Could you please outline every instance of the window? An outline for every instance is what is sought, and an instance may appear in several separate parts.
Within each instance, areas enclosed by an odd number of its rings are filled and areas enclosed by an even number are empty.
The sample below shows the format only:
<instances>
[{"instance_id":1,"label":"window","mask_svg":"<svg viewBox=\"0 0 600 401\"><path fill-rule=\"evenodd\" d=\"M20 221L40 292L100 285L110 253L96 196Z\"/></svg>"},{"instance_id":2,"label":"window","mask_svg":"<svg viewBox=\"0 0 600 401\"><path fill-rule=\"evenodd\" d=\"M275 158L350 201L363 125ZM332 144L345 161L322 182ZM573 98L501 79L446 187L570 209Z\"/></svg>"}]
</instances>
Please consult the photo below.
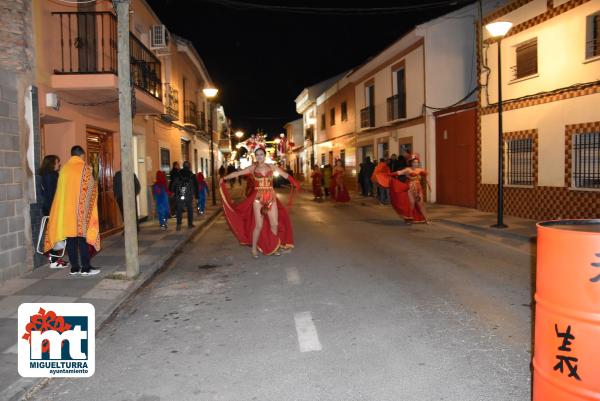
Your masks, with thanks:
<instances>
[{"instance_id":1,"label":"window","mask_svg":"<svg viewBox=\"0 0 600 401\"><path fill-rule=\"evenodd\" d=\"M591 58L595 57L600 56L600 13L592 15L587 18L586 37L586 58Z\"/></svg>"},{"instance_id":2,"label":"window","mask_svg":"<svg viewBox=\"0 0 600 401\"><path fill-rule=\"evenodd\" d=\"M538 70L537 43L537 38L520 44L516 48L516 64L513 68L514 75L514 79L518 79L537 74Z\"/></svg>"},{"instance_id":3,"label":"window","mask_svg":"<svg viewBox=\"0 0 600 401\"><path fill-rule=\"evenodd\" d=\"M204 159L202 156L200 159L200 171L204 173L206 171L204 165Z\"/></svg>"},{"instance_id":4,"label":"window","mask_svg":"<svg viewBox=\"0 0 600 401\"><path fill-rule=\"evenodd\" d=\"M330 111L330 124L331 126L335 125L335 108L331 108Z\"/></svg>"},{"instance_id":5,"label":"window","mask_svg":"<svg viewBox=\"0 0 600 401\"><path fill-rule=\"evenodd\" d=\"M321 154L321 165L325 165L326 163L326 161L325 154Z\"/></svg>"},{"instance_id":6,"label":"window","mask_svg":"<svg viewBox=\"0 0 600 401\"><path fill-rule=\"evenodd\" d=\"M197 149L194 149L194 169L195 171L199 171L198 158L198 153Z\"/></svg>"},{"instance_id":7,"label":"window","mask_svg":"<svg viewBox=\"0 0 600 401\"><path fill-rule=\"evenodd\" d=\"M507 168L506 173L506 181L507 185L534 186L533 149L533 138L524 138L522 139L510 139L506 141L506 164Z\"/></svg>"},{"instance_id":8,"label":"window","mask_svg":"<svg viewBox=\"0 0 600 401\"><path fill-rule=\"evenodd\" d=\"M160 169L165 172L167 173L170 171L171 165L170 157L170 153L169 149L164 148L160 148Z\"/></svg>"},{"instance_id":9,"label":"window","mask_svg":"<svg viewBox=\"0 0 600 401\"><path fill-rule=\"evenodd\" d=\"M388 113L388 121L393 121L393 120L406 118L406 93L405 72L405 68L403 67L393 72L393 96L387 99Z\"/></svg>"},{"instance_id":10,"label":"window","mask_svg":"<svg viewBox=\"0 0 600 401\"><path fill-rule=\"evenodd\" d=\"M573 137L573 164L572 168L573 174L573 186L576 188L583 188L600 189L600 131L591 133L575 134Z\"/></svg>"},{"instance_id":11,"label":"window","mask_svg":"<svg viewBox=\"0 0 600 401\"><path fill-rule=\"evenodd\" d=\"M345 153L345 149L341 149L343 150L340 150L340 160L342 161L342 165L345 166L346 164Z\"/></svg>"},{"instance_id":12,"label":"window","mask_svg":"<svg viewBox=\"0 0 600 401\"><path fill-rule=\"evenodd\" d=\"M322 114L321 115L321 129L324 130L326 129L326 118L324 113Z\"/></svg>"},{"instance_id":13,"label":"window","mask_svg":"<svg viewBox=\"0 0 600 401\"><path fill-rule=\"evenodd\" d=\"M341 103L341 121L346 121L348 120L347 109L347 102L345 101Z\"/></svg>"},{"instance_id":14,"label":"window","mask_svg":"<svg viewBox=\"0 0 600 401\"><path fill-rule=\"evenodd\" d=\"M182 160L183 162L188 161L190 161L190 141L182 139L181 142L181 152Z\"/></svg>"}]
</instances>

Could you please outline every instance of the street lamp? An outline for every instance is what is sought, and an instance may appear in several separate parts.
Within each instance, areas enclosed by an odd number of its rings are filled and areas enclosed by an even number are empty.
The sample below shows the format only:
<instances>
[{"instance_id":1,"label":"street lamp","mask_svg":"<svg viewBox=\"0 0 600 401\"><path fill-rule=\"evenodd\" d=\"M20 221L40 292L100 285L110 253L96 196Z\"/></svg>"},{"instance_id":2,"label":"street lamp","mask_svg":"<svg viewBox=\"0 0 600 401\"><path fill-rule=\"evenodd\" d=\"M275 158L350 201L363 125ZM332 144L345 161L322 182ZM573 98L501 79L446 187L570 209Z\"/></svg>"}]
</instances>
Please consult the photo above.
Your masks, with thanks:
<instances>
[{"instance_id":1,"label":"street lamp","mask_svg":"<svg viewBox=\"0 0 600 401\"><path fill-rule=\"evenodd\" d=\"M497 223L491 227L498 228L507 228L507 225L503 221L503 187L504 175L503 171L504 151L502 120L502 77L501 73L502 69L501 58L501 39L505 36L512 26L512 23L504 21L498 21L486 25L486 29L493 38L497 38L498 42L498 61L497 65L498 75L498 155L498 190L497 195L498 199L497 208Z\"/></svg>"},{"instance_id":2,"label":"street lamp","mask_svg":"<svg viewBox=\"0 0 600 401\"><path fill-rule=\"evenodd\" d=\"M212 205L215 206L216 204L215 182L214 163L214 150L213 127L213 113L211 100L217 95L219 89L209 87L202 90L208 102L210 127L209 126L210 140L210 149L211 171L211 179L212 201Z\"/></svg>"},{"instance_id":3,"label":"street lamp","mask_svg":"<svg viewBox=\"0 0 600 401\"><path fill-rule=\"evenodd\" d=\"M239 130L235 132L235 134L236 138L241 139L244 135L245 134L241 131Z\"/></svg>"}]
</instances>

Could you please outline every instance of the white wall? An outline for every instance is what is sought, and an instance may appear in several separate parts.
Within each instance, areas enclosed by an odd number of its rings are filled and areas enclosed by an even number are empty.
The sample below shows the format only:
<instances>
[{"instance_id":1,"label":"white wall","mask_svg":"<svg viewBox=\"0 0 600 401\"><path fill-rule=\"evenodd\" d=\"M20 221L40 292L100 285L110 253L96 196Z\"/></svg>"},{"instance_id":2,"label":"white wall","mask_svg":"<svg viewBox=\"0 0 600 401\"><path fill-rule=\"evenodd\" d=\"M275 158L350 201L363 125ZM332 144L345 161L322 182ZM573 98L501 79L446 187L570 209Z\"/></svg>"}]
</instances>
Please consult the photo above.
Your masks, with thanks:
<instances>
[{"instance_id":1,"label":"white wall","mask_svg":"<svg viewBox=\"0 0 600 401\"><path fill-rule=\"evenodd\" d=\"M503 112L503 132L537 129L539 145L538 152L538 186L564 187L565 163L565 126L580 123L600 121L600 94L595 94L514 110ZM481 116L482 184L497 184L498 142L498 114L490 114Z\"/></svg>"}]
</instances>

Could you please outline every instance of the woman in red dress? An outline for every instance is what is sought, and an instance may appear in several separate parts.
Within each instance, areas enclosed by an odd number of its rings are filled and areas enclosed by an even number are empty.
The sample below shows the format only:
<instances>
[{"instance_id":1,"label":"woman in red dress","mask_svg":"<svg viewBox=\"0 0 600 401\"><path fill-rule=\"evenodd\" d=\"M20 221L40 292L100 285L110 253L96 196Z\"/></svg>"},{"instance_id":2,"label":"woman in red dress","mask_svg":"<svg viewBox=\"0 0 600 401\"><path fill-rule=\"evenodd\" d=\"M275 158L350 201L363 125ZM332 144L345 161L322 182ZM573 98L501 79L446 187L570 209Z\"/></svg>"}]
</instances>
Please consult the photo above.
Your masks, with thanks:
<instances>
[{"instance_id":1,"label":"woman in red dress","mask_svg":"<svg viewBox=\"0 0 600 401\"><path fill-rule=\"evenodd\" d=\"M391 173L392 176L397 178L392 179L392 203L395 210L402 215L407 223L426 223L425 210L425 201L424 192L420 180L424 180L430 191L431 189L430 185L427 179L427 170L420 168L420 161L417 155L413 155L409 161L410 167ZM407 182L402 182L398 177L401 176L407 176Z\"/></svg>"},{"instance_id":2,"label":"woman in red dress","mask_svg":"<svg viewBox=\"0 0 600 401\"><path fill-rule=\"evenodd\" d=\"M231 229L242 245L251 245L253 258L258 258L258 250L266 255L280 255L280 248L288 249L294 246L292 228L289 216L283 204L278 200L273 187L273 173L277 172L286 179L299 191L300 186L290 175L275 165L269 165L265 163L266 151L262 148L256 148L255 155L257 162L243 170L237 171L227 175L221 179L220 185L225 215ZM228 192L226 184L227 180L251 173L255 184L251 194L238 204L232 202Z\"/></svg>"},{"instance_id":3,"label":"woman in red dress","mask_svg":"<svg viewBox=\"0 0 600 401\"><path fill-rule=\"evenodd\" d=\"M313 168L313 173L311 174L314 199L312 200L321 200L323 195L322 190L323 181L322 178L322 174L319 165L315 164Z\"/></svg>"},{"instance_id":4,"label":"woman in red dress","mask_svg":"<svg viewBox=\"0 0 600 401\"><path fill-rule=\"evenodd\" d=\"M350 202L350 197L344 182L345 170L343 166L342 160L338 159L332 172L331 183L330 190L332 199L337 202Z\"/></svg>"}]
</instances>

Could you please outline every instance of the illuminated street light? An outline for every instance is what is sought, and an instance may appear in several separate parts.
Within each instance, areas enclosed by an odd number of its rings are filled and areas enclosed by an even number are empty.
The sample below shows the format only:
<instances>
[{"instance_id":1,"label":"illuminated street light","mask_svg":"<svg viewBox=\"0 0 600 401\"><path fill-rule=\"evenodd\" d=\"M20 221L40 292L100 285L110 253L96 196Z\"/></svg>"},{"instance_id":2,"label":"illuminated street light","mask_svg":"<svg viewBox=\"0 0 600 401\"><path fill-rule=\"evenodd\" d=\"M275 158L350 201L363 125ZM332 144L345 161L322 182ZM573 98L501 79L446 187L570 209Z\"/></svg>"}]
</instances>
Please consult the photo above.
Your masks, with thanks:
<instances>
[{"instance_id":1,"label":"illuminated street light","mask_svg":"<svg viewBox=\"0 0 600 401\"><path fill-rule=\"evenodd\" d=\"M213 118L213 110L211 99L215 97L218 93L218 89L209 87L203 89L203 92L208 101L209 115L210 125L209 129L210 139L210 160L211 166L210 170L211 176L212 203L214 207L216 204L215 182L214 165L214 145Z\"/></svg>"},{"instance_id":2,"label":"illuminated street light","mask_svg":"<svg viewBox=\"0 0 600 401\"><path fill-rule=\"evenodd\" d=\"M235 136L239 139L241 139L244 135L245 134L241 131L239 130L235 132Z\"/></svg>"},{"instance_id":3,"label":"illuminated street light","mask_svg":"<svg viewBox=\"0 0 600 401\"><path fill-rule=\"evenodd\" d=\"M501 44L501 40L508 32L512 26L512 23L504 21L498 21L486 25L486 29L492 37L498 39L498 62L497 66L498 72L498 165L497 216L497 223L491 227L498 228L507 228L507 225L503 221L503 197L504 175L504 151L503 130L502 107L502 81Z\"/></svg>"}]
</instances>

